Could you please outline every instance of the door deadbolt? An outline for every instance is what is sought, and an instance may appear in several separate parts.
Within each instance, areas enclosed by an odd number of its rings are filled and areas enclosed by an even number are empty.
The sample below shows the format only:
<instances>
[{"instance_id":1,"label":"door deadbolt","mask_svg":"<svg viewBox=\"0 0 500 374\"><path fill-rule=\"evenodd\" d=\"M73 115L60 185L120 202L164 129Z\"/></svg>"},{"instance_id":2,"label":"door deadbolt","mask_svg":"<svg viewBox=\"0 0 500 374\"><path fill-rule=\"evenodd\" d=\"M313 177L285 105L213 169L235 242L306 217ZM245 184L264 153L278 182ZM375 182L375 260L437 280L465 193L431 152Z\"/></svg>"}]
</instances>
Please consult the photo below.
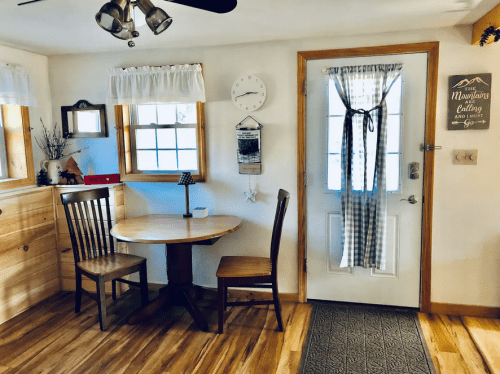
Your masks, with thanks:
<instances>
[{"instance_id":1,"label":"door deadbolt","mask_svg":"<svg viewBox=\"0 0 500 374\"><path fill-rule=\"evenodd\" d=\"M408 164L408 174L409 178L415 180L415 179L419 179L419 162L413 162Z\"/></svg>"},{"instance_id":2,"label":"door deadbolt","mask_svg":"<svg viewBox=\"0 0 500 374\"><path fill-rule=\"evenodd\" d=\"M399 201L407 201L412 204L416 204L418 202L418 198L413 195L411 195L407 198L409 199L402 199Z\"/></svg>"}]
</instances>

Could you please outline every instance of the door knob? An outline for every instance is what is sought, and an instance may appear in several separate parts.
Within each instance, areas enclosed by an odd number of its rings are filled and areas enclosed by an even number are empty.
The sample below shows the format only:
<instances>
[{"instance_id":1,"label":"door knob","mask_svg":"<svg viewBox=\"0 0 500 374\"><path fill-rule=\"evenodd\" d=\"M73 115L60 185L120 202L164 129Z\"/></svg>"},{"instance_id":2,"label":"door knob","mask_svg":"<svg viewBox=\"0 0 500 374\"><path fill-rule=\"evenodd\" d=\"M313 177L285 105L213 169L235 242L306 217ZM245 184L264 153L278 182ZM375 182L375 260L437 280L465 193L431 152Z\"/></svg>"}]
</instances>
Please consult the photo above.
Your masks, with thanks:
<instances>
[{"instance_id":1,"label":"door knob","mask_svg":"<svg viewBox=\"0 0 500 374\"><path fill-rule=\"evenodd\" d=\"M418 202L418 198L413 195L411 195L407 198L409 199L402 199L399 201L407 201L412 204L416 204Z\"/></svg>"}]
</instances>

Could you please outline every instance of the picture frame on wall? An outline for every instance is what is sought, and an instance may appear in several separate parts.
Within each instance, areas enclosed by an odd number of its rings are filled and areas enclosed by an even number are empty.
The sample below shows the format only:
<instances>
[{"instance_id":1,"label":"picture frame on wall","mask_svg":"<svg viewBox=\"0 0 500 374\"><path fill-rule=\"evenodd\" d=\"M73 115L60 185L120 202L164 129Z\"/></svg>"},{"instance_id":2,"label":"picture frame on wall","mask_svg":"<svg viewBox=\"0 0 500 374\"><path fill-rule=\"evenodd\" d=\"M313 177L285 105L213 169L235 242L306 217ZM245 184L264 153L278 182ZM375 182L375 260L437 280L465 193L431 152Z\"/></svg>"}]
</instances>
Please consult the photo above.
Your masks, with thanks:
<instances>
[{"instance_id":1,"label":"picture frame on wall","mask_svg":"<svg viewBox=\"0 0 500 374\"><path fill-rule=\"evenodd\" d=\"M449 77L448 106L448 119L447 126L448 130L477 130L488 129L490 124L491 91L492 73L484 73L482 74L454 75Z\"/></svg>"}]
</instances>

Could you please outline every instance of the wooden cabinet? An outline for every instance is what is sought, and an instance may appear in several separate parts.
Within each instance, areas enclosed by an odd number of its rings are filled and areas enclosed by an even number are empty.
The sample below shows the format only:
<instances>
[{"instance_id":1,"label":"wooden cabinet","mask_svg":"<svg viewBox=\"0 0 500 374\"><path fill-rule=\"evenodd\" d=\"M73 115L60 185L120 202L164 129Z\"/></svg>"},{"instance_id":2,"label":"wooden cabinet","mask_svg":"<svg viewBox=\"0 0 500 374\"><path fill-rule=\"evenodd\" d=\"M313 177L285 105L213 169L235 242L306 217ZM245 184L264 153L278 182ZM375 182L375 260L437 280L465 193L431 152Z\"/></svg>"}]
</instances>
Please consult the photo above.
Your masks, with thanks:
<instances>
[{"instance_id":1,"label":"wooden cabinet","mask_svg":"<svg viewBox=\"0 0 500 374\"><path fill-rule=\"evenodd\" d=\"M124 201L124 188L123 184L114 184L110 185L93 185L87 186L83 185L73 186L55 186L54 193L57 233L57 243L61 280L61 289L67 291L75 291L75 270L74 259L69 231L63 206L61 201L60 194L70 192L106 187L109 187L112 225L126 217ZM96 292L95 282L83 277L82 283L84 288L91 292ZM127 243L117 243L115 239L115 247L119 253L128 253L128 247ZM117 283L117 293L123 292L127 288L125 284ZM106 291L111 294L111 283L106 284Z\"/></svg>"},{"instance_id":2,"label":"wooden cabinet","mask_svg":"<svg viewBox=\"0 0 500 374\"><path fill-rule=\"evenodd\" d=\"M53 188L49 187L37 187L1 193L0 194L0 324L59 291L60 289L59 270L57 252L54 203L53 198Z\"/></svg>"}]
</instances>

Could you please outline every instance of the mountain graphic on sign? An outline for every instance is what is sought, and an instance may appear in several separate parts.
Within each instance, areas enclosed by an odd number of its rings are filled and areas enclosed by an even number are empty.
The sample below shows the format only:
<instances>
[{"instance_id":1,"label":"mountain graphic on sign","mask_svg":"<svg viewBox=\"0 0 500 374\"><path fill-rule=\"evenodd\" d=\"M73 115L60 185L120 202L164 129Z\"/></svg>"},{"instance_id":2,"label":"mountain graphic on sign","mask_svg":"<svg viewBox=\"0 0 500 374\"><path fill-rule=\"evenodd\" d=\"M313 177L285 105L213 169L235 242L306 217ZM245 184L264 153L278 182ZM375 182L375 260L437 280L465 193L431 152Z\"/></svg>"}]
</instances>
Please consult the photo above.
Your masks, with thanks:
<instances>
[{"instance_id":1,"label":"mountain graphic on sign","mask_svg":"<svg viewBox=\"0 0 500 374\"><path fill-rule=\"evenodd\" d=\"M480 77L476 77L470 80L466 79L464 79L459 82L454 86L451 88L462 88L470 85L474 83L482 83L488 85L487 83L483 81Z\"/></svg>"}]
</instances>

